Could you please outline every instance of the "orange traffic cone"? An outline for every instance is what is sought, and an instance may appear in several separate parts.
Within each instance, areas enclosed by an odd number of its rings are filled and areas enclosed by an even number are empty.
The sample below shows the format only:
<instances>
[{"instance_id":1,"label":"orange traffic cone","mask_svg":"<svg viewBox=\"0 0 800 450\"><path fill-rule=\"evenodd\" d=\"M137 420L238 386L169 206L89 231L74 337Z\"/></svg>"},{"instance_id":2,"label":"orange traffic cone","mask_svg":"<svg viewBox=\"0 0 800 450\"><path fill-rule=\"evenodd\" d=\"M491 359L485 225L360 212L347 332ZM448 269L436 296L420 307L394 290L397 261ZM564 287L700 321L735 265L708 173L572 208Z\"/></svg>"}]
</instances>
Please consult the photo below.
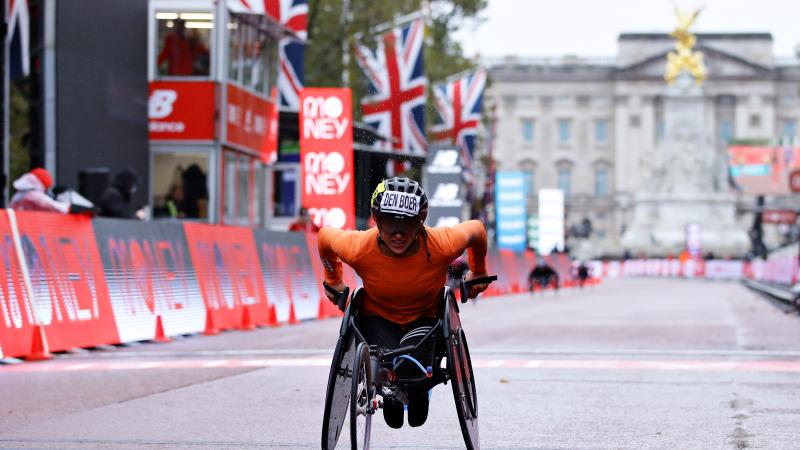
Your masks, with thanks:
<instances>
[{"instance_id":1,"label":"orange traffic cone","mask_svg":"<svg viewBox=\"0 0 800 450\"><path fill-rule=\"evenodd\" d=\"M324 299L319 301L318 315L317 320L323 320L329 317L325 303L328 300Z\"/></svg>"},{"instance_id":2,"label":"orange traffic cone","mask_svg":"<svg viewBox=\"0 0 800 450\"><path fill-rule=\"evenodd\" d=\"M153 340L156 342L161 342L165 343L171 341L171 339L165 335L161 315L157 316L155 337Z\"/></svg>"},{"instance_id":3,"label":"orange traffic cone","mask_svg":"<svg viewBox=\"0 0 800 450\"><path fill-rule=\"evenodd\" d=\"M290 300L290 305L288 323L289 324L291 325L299 323L299 322L296 317L294 305L294 302Z\"/></svg>"},{"instance_id":4,"label":"orange traffic cone","mask_svg":"<svg viewBox=\"0 0 800 450\"><path fill-rule=\"evenodd\" d=\"M31 353L24 359L31 361L35 361L48 360L53 358L53 356L49 351L49 349L43 325L35 325L34 330L32 349Z\"/></svg>"},{"instance_id":5,"label":"orange traffic cone","mask_svg":"<svg viewBox=\"0 0 800 450\"><path fill-rule=\"evenodd\" d=\"M206 321L205 330L203 334L207 336L216 335L220 332L214 325L213 322L213 315L211 310L207 308Z\"/></svg>"},{"instance_id":6,"label":"orange traffic cone","mask_svg":"<svg viewBox=\"0 0 800 450\"><path fill-rule=\"evenodd\" d=\"M273 327L277 327L281 326L277 319L276 309L274 304L269 305L269 316L268 320L267 325Z\"/></svg>"},{"instance_id":7,"label":"orange traffic cone","mask_svg":"<svg viewBox=\"0 0 800 450\"><path fill-rule=\"evenodd\" d=\"M247 331L251 331L257 329L251 318L250 310L249 306L244 305L242 308L243 309L242 322L238 330Z\"/></svg>"}]
</instances>

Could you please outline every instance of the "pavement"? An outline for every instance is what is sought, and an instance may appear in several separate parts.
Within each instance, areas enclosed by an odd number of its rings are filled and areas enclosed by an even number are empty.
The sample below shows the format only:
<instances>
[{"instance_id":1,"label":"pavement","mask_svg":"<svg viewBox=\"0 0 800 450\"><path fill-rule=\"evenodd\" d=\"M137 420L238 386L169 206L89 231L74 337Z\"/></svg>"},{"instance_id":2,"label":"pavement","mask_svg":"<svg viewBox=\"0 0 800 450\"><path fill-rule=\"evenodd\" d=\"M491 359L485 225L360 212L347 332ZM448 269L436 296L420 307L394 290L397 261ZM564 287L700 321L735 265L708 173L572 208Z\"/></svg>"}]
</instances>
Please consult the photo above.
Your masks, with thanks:
<instances>
[{"instance_id":1,"label":"pavement","mask_svg":"<svg viewBox=\"0 0 800 450\"><path fill-rule=\"evenodd\" d=\"M738 283L698 280L634 278L610 280L591 288L498 297L462 305L462 320L475 364L482 449L800 449L800 319L795 312L785 312ZM0 448L114 448L137 449L271 448L292 449L318 448L328 368L339 325L336 319L246 332L226 332L216 336L194 336L163 344L150 343L63 354L50 361L0 367ZM449 384L433 389L429 419L423 427L394 430L385 425L380 411L374 416L372 448L433 449L464 448ZM349 437L343 432L338 448L349 448Z\"/></svg>"}]
</instances>

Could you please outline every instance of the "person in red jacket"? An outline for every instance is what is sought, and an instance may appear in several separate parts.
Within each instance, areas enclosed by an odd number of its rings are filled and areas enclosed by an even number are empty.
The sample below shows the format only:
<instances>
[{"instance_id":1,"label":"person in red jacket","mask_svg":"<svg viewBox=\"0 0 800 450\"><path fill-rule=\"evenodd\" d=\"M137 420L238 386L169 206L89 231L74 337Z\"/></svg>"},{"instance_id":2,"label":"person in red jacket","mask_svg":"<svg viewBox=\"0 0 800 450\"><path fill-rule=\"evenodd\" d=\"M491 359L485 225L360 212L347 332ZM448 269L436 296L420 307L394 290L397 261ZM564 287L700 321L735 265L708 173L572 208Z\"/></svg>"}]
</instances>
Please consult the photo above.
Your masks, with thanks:
<instances>
[{"instance_id":1,"label":"person in red jacket","mask_svg":"<svg viewBox=\"0 0 800 450\"><path fill-rule=\"evenodd\" d=\"M12 198L9 204L9 208L18 211L44 211L55 212L65 214L70 212L70 203L62 202L53 199L45 192L52 187L53 183L52 177L46 169L42 168L35 168L14 181L12 185L17 191Z\"/></svg>"},{"instance_id":2,"label":"person in red jacket","mask_svg":"<svg viewBox=\"0 0 800 450\"><path fill-rule=\"evenodd\" d=\"M311 232L316 233L320 231L320 229L311 219L306 208L301 207L298 212L298 219L289 226L289 231L298 232Z\"/></svg>"},{"instance_id":3,"label":"person in red jacket","mask_svg":"<svg viewBox=\"0 0 800 450\"><path fill-rule=\"evenodd\" d=\"M160 68L165 62L167 66L167 76L187 76L208 75L208 64L209 52L202 41L196 29L187 34L184 20L176 19L174 23L174 29L166 35L162 49L157 58L157 64Z\"/></svg>"}]
</instances>

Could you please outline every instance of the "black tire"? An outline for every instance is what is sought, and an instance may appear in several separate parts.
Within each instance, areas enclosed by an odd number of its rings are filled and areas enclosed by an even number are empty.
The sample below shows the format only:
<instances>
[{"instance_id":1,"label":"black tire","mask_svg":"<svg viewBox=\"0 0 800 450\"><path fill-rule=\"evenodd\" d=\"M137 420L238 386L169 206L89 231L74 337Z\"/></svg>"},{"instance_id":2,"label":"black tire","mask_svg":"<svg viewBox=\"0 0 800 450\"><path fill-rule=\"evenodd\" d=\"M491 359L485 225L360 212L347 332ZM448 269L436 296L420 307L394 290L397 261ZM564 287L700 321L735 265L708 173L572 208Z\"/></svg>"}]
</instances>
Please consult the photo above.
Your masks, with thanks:
<instances>
[{"instance_id":1,"label":"black tire","mask_svg":"<svg viewBox=\"0 0 800 450\"><path fill-rule=\"evenodd\" d=\"M350 438L352 450L368 450L371 436L371 424L373 415L372 404L374 397L374 389L372 383L370 357L368 348L366 344L360 343L355 351L353 367L352 387L350 397Z\"/></svg>"},{"instance_id":2,"label":"black tire","mask_svg":"<svg viewBox=\"0 0 800 450\"><path fill-rule=\"evenodd\" d=\"M474 375L466 339L460 321L457 310L454 305L448 304L447 313L448 334L446 347L447 351L447 368L454 395L455 404L466 448L470 450L480 450L477 408L477 394Z\"/></svg>"},{"instance_id":3,"label":"black tire","mask_svg":"<svg viewBox=\"0 0 800 450\"><path fill-rule=\"evenodd\" d=\"M324 411L321 444L322 450L333 450L335 447L342 430L345 418L349 409L353 374L353 366L355 355L355 338L353 333L349 332L339 337L335 349L328 380Z\"/></svg>"}]
</instances>

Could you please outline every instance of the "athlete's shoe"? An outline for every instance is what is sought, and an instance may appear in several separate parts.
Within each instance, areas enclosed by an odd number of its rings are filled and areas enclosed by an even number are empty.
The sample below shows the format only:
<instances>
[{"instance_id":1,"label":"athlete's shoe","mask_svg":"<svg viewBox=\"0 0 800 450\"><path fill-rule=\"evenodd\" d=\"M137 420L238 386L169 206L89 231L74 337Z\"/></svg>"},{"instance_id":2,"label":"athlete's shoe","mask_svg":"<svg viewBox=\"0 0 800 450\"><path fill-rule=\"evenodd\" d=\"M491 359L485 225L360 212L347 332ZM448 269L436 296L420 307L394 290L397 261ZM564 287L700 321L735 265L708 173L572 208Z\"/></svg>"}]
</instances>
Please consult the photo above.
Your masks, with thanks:
<instances>
[{"instance_id":1,"label":"athlete's shoe","mask_svg":"<svg viewBox=\"0 0 800 450\"><path fill-rule=\"evenodd\" d=\"M401 428L403 426L404 418L404 406L402 402L394 400L384 399L383 414L386 424L391 427L397 429Z\"/></svg>"},{"instance_id":2,"label":"athlete's shoe","mask_svg":"<svg viewBox=\"0 0 800 450\"><path fill-rule=\"evenodd\" d=\"M427 391L425 393L415 398L409 402L408 409L408 422L410 426L415 427L423 425L427 419L429 407L429 396Z\"/></svg>"}]
</instances>

